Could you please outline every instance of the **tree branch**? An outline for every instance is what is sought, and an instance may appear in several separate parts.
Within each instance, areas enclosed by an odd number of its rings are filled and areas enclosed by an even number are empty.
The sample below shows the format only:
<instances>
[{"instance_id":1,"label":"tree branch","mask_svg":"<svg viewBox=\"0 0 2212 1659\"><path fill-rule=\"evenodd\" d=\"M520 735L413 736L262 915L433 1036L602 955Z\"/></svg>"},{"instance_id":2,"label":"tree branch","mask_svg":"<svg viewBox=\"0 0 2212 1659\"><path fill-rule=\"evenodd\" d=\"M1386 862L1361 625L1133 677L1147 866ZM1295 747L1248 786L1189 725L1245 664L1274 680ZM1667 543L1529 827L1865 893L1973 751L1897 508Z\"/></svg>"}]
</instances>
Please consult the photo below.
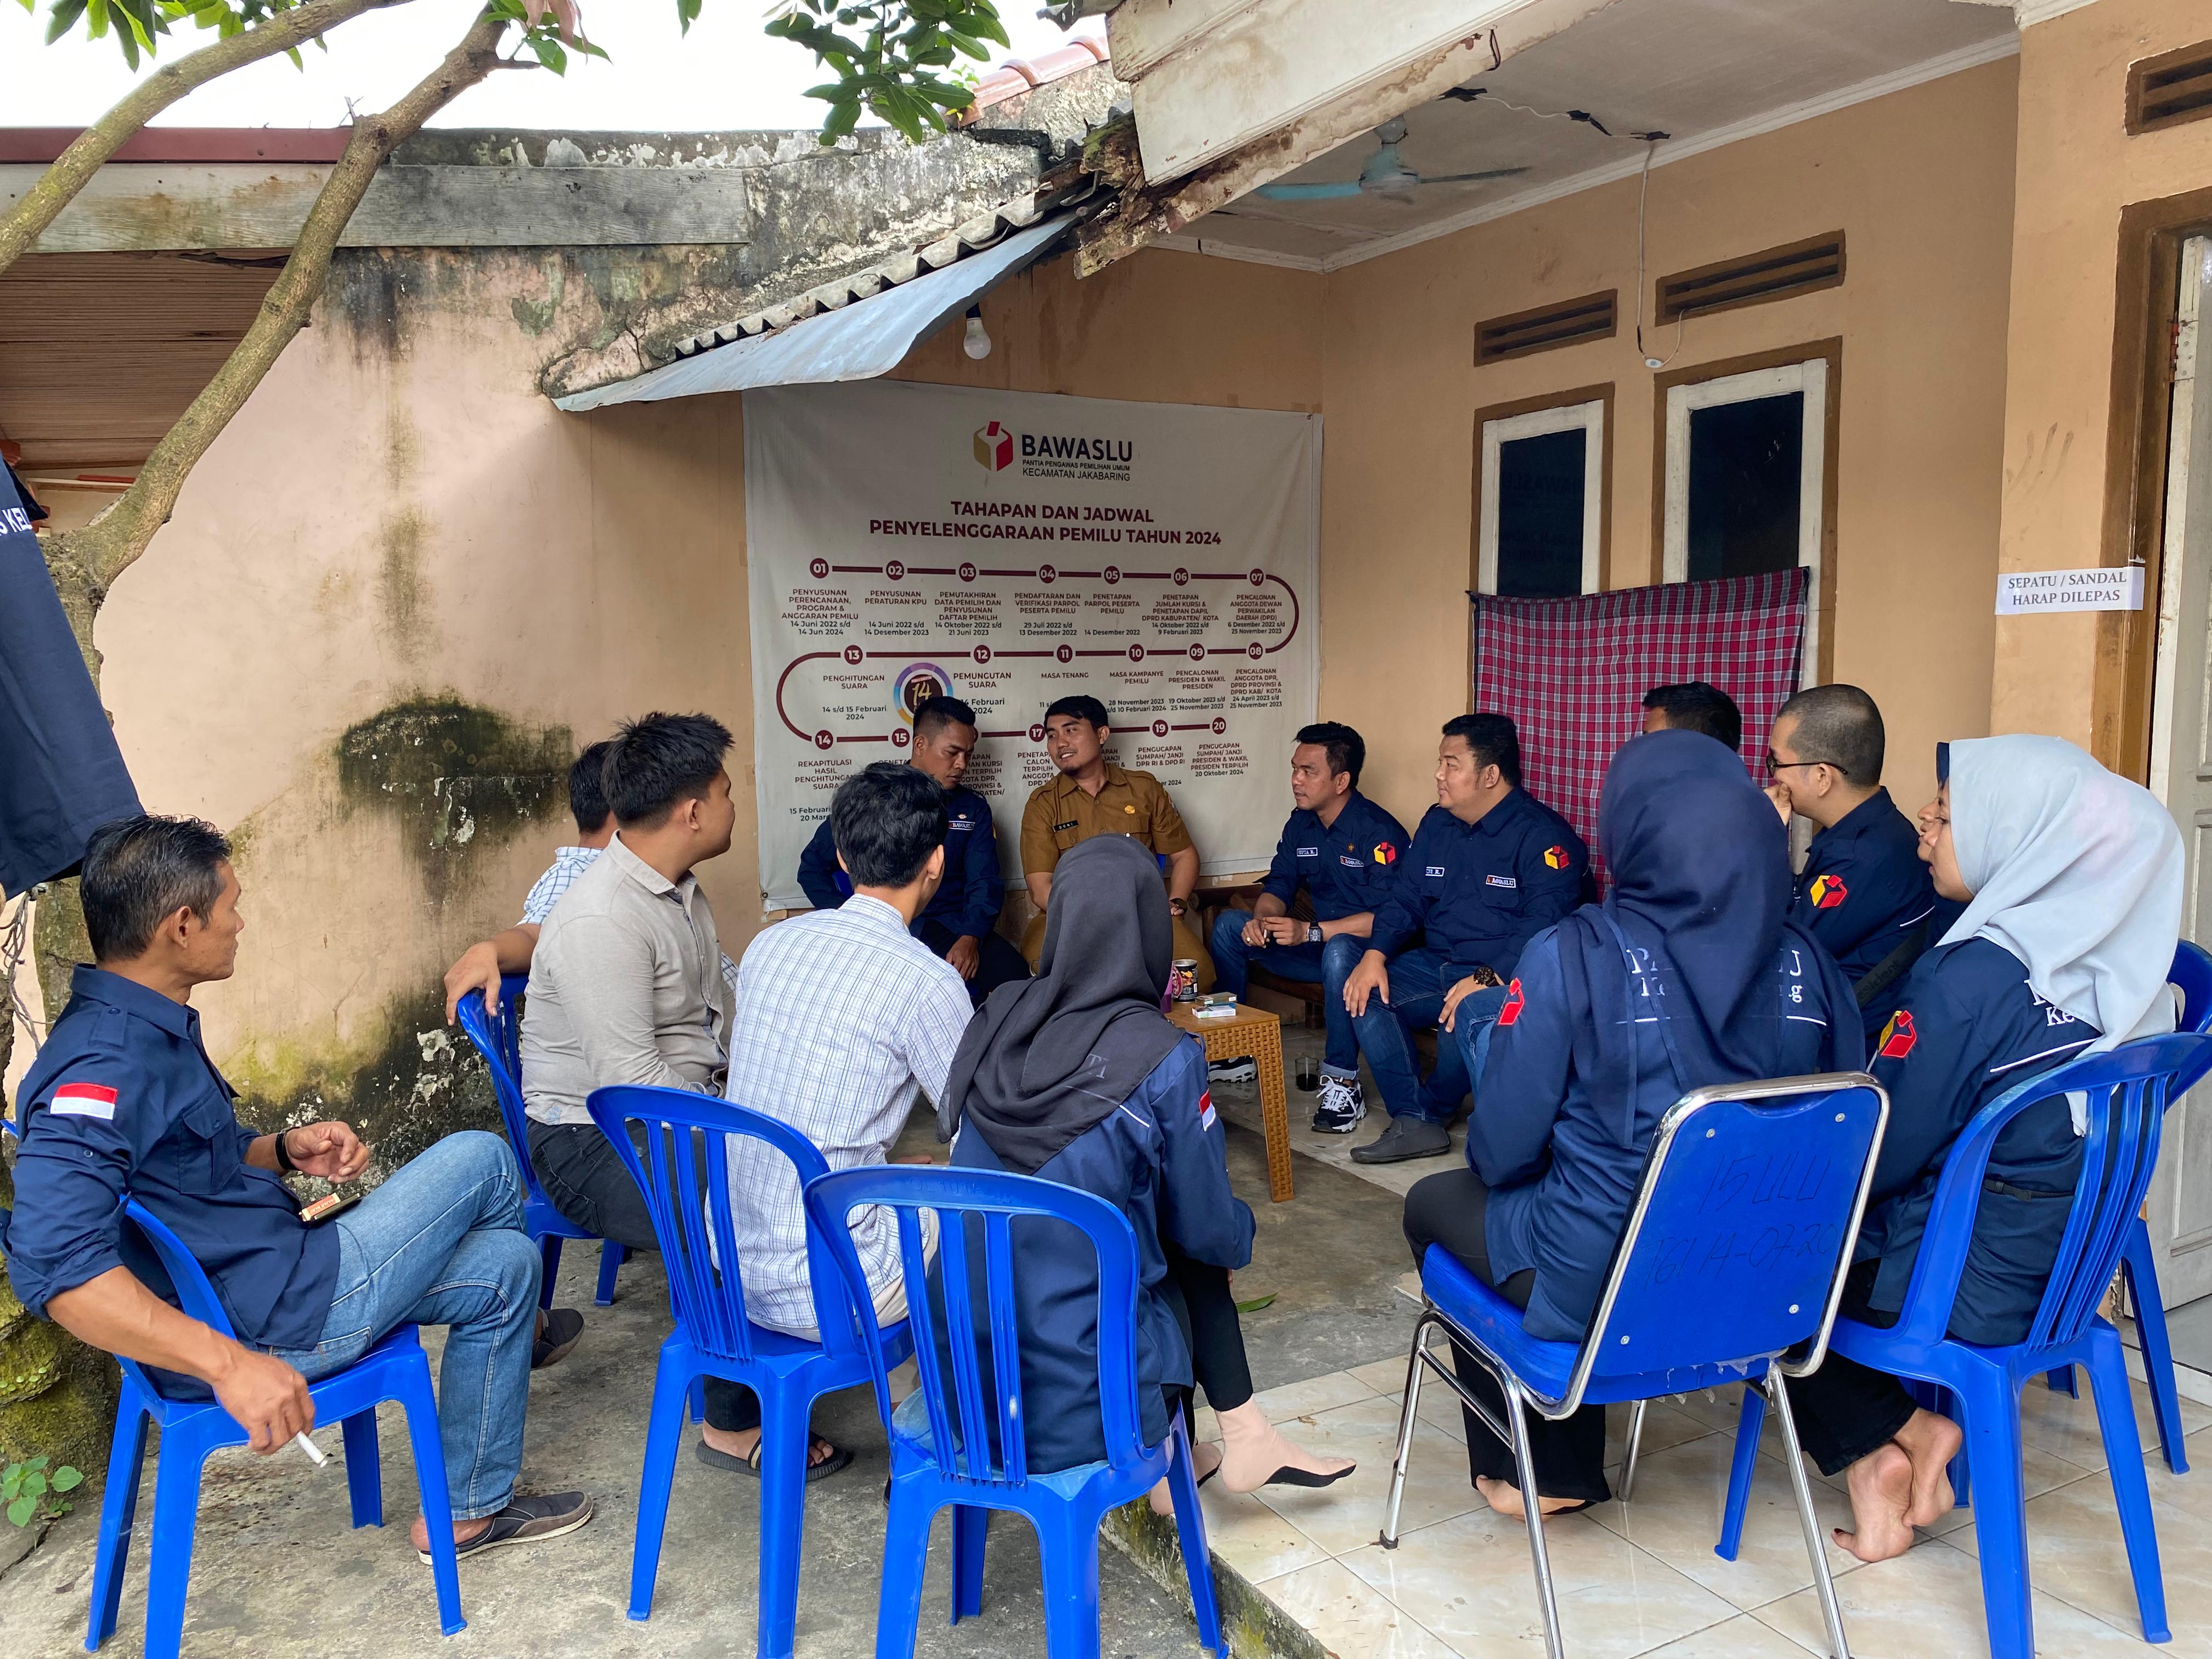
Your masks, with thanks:
<instances>
[{"instance_id":1,"label":"tree branch","mask_svg":"<svg viewBox=\"0 0 2212 1659\"><path fill-rule=\"evenodd\" d=\"M325 286L336 245L385 160L432 116L490 73L508 20L480 15L438 69L389 110L356 122L346 147L303 224L283 272L264 298L255 320L222 368L151 453L134 483L88 526L46 540L48 562L58 580L69 567L89 586L93 610L118 576L138 558L169 516L187 477L306 322ZM88 629L79 642L89 648Z\"/></svg>"},{"instance_id":2,"label":"tree branch","mask_svg":"<svg viewBox=\"0 0 2212 1659\"><path fill-rule=\"evenodd\" d=\"M156 115L202 85L242 67L292 49L369 10L404 3L407 0L307 0L265 21L158 67L96 122L80 134L0 221L0 272L24 254L110 157Z\"/></svg>"}]
</instances>

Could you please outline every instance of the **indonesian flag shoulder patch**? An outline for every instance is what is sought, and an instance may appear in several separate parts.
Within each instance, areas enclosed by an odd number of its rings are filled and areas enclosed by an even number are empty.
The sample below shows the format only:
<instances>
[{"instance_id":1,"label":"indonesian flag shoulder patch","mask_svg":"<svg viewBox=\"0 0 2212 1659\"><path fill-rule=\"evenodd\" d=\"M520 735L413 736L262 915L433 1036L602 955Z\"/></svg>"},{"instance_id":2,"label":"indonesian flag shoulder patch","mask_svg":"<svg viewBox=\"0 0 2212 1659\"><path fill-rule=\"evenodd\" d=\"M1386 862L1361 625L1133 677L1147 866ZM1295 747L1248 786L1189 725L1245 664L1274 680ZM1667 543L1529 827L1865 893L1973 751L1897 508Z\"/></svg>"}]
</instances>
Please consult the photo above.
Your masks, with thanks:
<instances>
[{"instance_id":1,"label":"indonesian flag shoulder patch","mask_svg":"<svg viewBox=\"0 0 2212 1659\"><path fill-rule=\"evenodd\" d=\"M1199 1115L1201 1130L1210 1130L1216 1123L1218 1115L1211 1100L1210 1090L1201 1093Z\"/></svg>"},{"instance_id":2,"label":"indonesian flag shoulder patch","mask_svg":"<svg viewBox=\"0 0 2212 1659\"><path fill-rule=\"evenodd\" d=\"M1545 862L1548 867L1556 870L1566 868L1571 861L1568 850L1563 844L1553 846L1547 849L1544 855Z\"/></svg>"},{"instance_id":3,"label":"indonesian flag shoulder patch","mask_svg":"<svg viewBox=\"0 0 2212 1659\"><path fill-rule=\"evenodd\" d=\"M118 1096L116 1088L89 1083L64 1083L55 1089L49 1103L49 1109L57 1115L90 1117L110 1121L114 1118Z\"/></svg>"},{"instance_id":4,"label":"indonesian flag shoulder patch","mask_svg":"<svg viewBox=\"0 0 2212 1659\"><path fill-rule=\"evenodd\" d=\"M1908 1011L1900 1008L1893 1013L1884 1027L1876 1043L1875 1058L1904 1059L1909 1055L1917 1042L1912 1017Z\"/></svg>"},{"instance_id":5,"label":"indonesian flag shoulder patch","mask_svg":"<svg viewBox=\"0 0 2212 1659\"><path fill-rule=\"evenodd\" d=\"M1502 1005L1495 1023L1500 1027L1510 1027L1515 1024L1525 1008L1525 999L1521 981L1516 976L1510 983L1507 997Z\"/></svg>"},{"instance_id":6,"label":"indonesian flag shoulder patch","mask_svg":"<svg viewBox=\"0 0 2212 1659\"><path fill-rule=\"evenodd\" d=\"M1808 896L1816 909L1826 910L1839 907L1845 900L1848 895L1846 885L1838 877L1832 874L1823 874L1814 878L1808 889Z\"/></svg>"},{"instance_id":7,"label":"indonesian flag shoulder patch","mask_svg":"<svg viewBox=\"0 0 2212 1659\"><path fill-rule=\"evenodd\" d=\"M1380 865L1388 866L1395 863L1398 856L1398 848L1392 843L1387 841L1377 843L1373 849L1374 861Z\"/></svg>"}]
</instances>

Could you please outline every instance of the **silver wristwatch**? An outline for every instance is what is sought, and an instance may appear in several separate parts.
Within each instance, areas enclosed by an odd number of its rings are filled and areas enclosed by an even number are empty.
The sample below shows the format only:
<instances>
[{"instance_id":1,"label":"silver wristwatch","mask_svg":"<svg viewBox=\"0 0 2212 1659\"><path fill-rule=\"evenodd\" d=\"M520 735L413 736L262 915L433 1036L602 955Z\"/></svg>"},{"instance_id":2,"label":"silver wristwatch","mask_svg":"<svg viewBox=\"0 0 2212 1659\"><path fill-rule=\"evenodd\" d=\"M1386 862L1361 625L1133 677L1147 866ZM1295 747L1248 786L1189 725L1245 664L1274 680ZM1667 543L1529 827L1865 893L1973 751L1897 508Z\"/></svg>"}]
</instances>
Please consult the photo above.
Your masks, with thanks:
<instances>
[{"instance_id":1,"label":"silver wristwatch","mask_svg":"<svg viewBox=\"0 0 2212 1659\"><path fill-rule=\"evenodd\" d=\"M1320 944L1324 942L1324 935L1322 927L1318 923L1310 924L1307 939L1308 944Z\"/></svg>"}]
</instances>

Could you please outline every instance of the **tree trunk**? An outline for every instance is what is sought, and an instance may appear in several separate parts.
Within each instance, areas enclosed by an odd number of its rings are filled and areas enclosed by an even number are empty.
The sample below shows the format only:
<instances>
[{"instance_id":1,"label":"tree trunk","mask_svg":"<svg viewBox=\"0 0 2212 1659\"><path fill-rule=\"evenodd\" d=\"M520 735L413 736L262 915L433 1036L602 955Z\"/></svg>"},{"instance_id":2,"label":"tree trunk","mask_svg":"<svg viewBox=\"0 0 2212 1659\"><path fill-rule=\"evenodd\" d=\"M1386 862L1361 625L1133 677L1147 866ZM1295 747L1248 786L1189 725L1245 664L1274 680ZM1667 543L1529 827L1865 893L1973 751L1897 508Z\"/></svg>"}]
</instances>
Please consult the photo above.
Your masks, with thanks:
<instances>
[{"instance_id":1,"label":"tree trunk","mask_svg":"<svg viewBox=\"0 0 2212 1659\"><path fill-rule=\"evenodd\" d=\"M353 17L406 0L304 0L304 3L154 70L128 94L68 146L12 209L0 217L0 272L25 253L110 156L154 117L198 88L238 69L297 47Z\"/></svg>"},{"instance_id":2,"label":"tree trunk","mask_svg":"<svg viewBox=\"0 0 2212 1659\"><path fill-rule=\"evenodd\" d=\"M72 629L97 686L101 659L93 642L96 615L112 582L140 556L172 511L188 474L307 321L326 283L337 241L384 161L433 115L493 70L507 20L481 15L438 68L390 110L358 121L254 322L225 363L153 452L131 487L89 525L74 532L40 537L42 551ZM9 1457L47 1455L95 1474L112 1401L112 1364L77 1345L56 1326L29 1318L0 1284L0 1452ZM33 952L50 1020L66 1004L71 968L89 957L76 883L53 883L36 906ZM287 17L326 4L325 23L395 0L310 0Z\"/></svg>"}]
</instances>

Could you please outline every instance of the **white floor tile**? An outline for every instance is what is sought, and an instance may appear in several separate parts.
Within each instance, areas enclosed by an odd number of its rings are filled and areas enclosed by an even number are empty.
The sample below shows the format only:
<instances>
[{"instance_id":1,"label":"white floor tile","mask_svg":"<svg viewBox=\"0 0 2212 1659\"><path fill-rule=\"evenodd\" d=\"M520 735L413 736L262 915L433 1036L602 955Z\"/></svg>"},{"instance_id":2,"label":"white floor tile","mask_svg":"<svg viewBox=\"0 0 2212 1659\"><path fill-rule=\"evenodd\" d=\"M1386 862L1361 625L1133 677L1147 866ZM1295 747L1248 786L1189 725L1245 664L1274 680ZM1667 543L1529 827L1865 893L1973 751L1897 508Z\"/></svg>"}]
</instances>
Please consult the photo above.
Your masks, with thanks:
<instances>
[{"instance_id":1,"label":"white floor tile","mask_svg":"<svg viewBox=\"0 0 2212 1659\"><path fill-rule=\"evenodd\" d=\"M1326 1488L1267 1486L1257 1493L1264 1503L1332 1554L1340 1556L1371 1542L1380 1534L1397 1431L1398 1408L1386 1399L1373 1397L1299 1420L1295 1437L1302 1446L1317 1454L1352 1458L1359 1465L1353 1474ZM1465 1449L1442 1431L1417 1423L1401 1510L1401 1528L1421 1527L1462 1513L1483 1502L1468 1480Z\"/></svg>"},{"instance_id":2,"label":"white floor tile","mask_svg":"<svg viewBox=\"0 0 2212 1659\"><path fill-rule=\"evenodd\" d=\"M1378 1391L1348 1371L1337 1371L1261 1391L1253 1397L1270 1422L1279 1425L1322 1412L1375 1397Z\"/></svg>"},{"instance_id":3,"label":"white floor tile","mask_svg":"<svg viewBox=\"0 0 2212 1659\"><path fill-rule=\"evenodd\" d=\"M1461 1659L1456 1650L1423 1628L1415 1620L1339 1563L1329 1559L1294 1571L1267 1583L1266 1593L1328 1648L1346 1659Z\"/></svg>"},{"instance_id":4,"label":"white floor tile","mask_svg":"<svg viewBox=\"0 0 2212 1659\"><path fill-rule=\"evenodd\" d=\"M1284 1574L1329 1559L1325 1552L1253 1495L1229 1493L1216 1479L1200 1489L1211 1549L1249 1581L1262 1584Z\"/></svg>"},{"instance_id":5,"label":"white floor tile","mask_svg":"<svg viewBox=\"0 0 2212 1659\"><path fill-rule=\"evenodd\" d=\"M2085 1469L2103 1470L2107 1460L2086 1376L2079 1382L2081 1395L2078 1400L2049 1389L2039 1378L2033 1382L2022 1391L2022 1432L2025 1443ZM2154 1452L2157 1442L2148 1388L2139 1382L2130 1383L2141 1443L2146 1451ZM2185 1437L2212 1425L2212 1408L2185 1398L2179 1402Z\"/></svg>"},{"instance_id":6,"label":"white floor tile","mask_svg":"<svg viewBox=\"0 0 2212 1659\"><path fill-rule=\"evenodd\" d=\"M1746 1613L1651 1650L1644 1659L1804 1659L1808 1650ZM1816 1651L1826 1656L1826 1645Z\"/></svg>"}]
</instances>

